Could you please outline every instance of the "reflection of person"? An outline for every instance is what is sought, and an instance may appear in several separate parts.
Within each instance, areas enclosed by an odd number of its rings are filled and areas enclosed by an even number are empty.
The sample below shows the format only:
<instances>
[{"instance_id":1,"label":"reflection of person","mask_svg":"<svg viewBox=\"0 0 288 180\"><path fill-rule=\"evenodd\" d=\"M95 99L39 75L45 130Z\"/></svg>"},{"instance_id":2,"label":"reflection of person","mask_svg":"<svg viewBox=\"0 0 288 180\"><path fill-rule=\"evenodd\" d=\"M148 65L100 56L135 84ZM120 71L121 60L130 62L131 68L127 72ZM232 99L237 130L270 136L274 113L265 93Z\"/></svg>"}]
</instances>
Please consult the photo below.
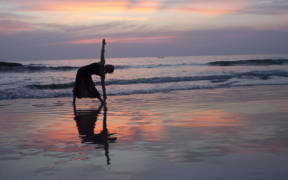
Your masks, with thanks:
<instances>
[{"instance_id":1,"label":"reflection of person","mask_svg":"<svg viewBox=\"0 0 288 180\"><path fill-rule=\"evenodd\" d=\"M114 134L109 134L107 127L106 119L106 115L107 111L106 104L104 105L103 122L103 129L99 134L95 134L94 131L98 115L101 111L103 104L102 104L97 108L99 109L91 110L76 110L76 106L72 106L74 107L74 119L77 125L79 135L81 138L82 143L90 143L95 144L104 145L105 155L107 160L107 164L110 164L109 149L109 143L113 143L115 142L117 138L116 137L112 137L110 136Z\"/></svg>"},{"instance_id":2,"label":"reflection of person","mask_svg":"<svg viewBox=\"0 0 288 180\"><path fill-rule=\"evenodd\" d=\"M113 73L114 69L114 65L104 65L101 63L93 63L91 64L80 68L77 72L76 78L73 91L73 103L75 103L76 97L79 98L97 98L103 103L106 98L106 96L104 80L102 81L103 78L105 78L105 74L108 73ZM101 83L103 92L104 100L101 97L101 96L95 87L93 82L92 77L93 74L97 75L101 77Z\"/></svg>"}]
</instances>

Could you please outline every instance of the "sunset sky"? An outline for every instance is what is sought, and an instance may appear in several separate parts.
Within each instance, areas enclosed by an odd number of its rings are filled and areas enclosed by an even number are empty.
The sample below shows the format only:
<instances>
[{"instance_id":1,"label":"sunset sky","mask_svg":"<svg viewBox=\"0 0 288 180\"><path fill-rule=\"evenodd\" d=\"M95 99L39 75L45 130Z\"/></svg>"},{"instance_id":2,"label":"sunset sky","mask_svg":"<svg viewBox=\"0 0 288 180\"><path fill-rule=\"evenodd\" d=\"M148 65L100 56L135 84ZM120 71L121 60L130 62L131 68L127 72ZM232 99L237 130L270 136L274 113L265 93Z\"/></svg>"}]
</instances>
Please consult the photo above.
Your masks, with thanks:
<instances>
[{"instance_id":1,"label":"sunset sky","mask_svg":"<svg viewBox=\"0 0 288 180\"><path fill-rule=\"evenodd\" d=\"M99 56L101 39L105 37L108 42L107 57L158 56L203 55L283 53L288 53L288 0L282 0L104 0L64 0L60 1L52 0L47 1L41 0L0 0L0 60L17 60L79 58L90 58Z\"/></svg>"}]
</instances>

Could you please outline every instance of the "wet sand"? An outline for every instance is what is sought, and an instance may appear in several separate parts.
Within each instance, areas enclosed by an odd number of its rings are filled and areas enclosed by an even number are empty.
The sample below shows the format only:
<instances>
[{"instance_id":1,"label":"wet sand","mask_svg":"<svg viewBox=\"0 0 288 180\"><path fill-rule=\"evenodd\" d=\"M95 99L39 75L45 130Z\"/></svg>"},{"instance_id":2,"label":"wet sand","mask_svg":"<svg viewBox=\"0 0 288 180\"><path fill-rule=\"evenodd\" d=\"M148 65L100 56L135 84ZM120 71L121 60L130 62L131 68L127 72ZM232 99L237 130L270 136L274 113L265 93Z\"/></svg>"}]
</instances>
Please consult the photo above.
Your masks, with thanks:
<instances>
[{"instance_id":1,"label":"wet sand","mask_svg":"<svg viewBox=\"0 0 288 180\"><path fill-rule=\"evenodd\" d=\"M31 180L36 179L169 179L242 179L262 179L272 179L283 180L288 178L287 166L288 156L288 86L277 86L240 87L227 89L182 91L165 94L161 93L130 96L117 96L109 97L107 108L107 126L109 133L115 133L110 141L103 140L103 107L98 111L99 102L92 100L84 100L78 101L76 110L74 112L71 98L32 99L4 100L0 101L0 180L13 179Z\"/></svg>"}]
</instances>

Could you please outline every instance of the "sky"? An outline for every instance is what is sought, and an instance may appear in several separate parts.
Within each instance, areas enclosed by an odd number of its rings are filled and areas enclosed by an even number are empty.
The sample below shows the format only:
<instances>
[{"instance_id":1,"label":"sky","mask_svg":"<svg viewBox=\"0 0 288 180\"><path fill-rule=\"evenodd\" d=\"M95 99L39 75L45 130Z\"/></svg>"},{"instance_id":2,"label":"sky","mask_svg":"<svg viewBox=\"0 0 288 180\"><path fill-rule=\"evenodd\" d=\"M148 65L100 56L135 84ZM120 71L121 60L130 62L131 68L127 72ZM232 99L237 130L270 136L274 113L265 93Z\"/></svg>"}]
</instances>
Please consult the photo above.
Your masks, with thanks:
<instances>
[{"instance_id":1,"label":"sky","mask_svg":"<svg viewBox=\"0 0 288 180\"><path fill-rule=\"evenodd\" d=\"M49 59L88 58L99 57L102 37L107 39L107 56L112 57L176 56L201 55L246 54L257 54L288 53L288 0L282 0L80 0L36 0L0 0L0 60L26 60Z\"/></svg>"}]
</instances>

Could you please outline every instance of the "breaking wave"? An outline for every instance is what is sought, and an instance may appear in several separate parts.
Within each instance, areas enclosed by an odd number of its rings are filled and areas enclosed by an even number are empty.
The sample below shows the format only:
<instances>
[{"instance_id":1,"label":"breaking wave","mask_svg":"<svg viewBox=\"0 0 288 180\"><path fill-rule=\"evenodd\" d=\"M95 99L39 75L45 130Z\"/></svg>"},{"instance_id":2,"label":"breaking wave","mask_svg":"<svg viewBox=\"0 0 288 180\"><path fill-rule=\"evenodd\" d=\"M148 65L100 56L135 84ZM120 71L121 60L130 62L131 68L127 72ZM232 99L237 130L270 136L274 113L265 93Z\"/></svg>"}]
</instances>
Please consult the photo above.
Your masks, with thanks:
<instances>
[{"instance_id":1,"label":"breaking wave","mask_svg":"<svg viewBox=\"0 0 288 180\"><path fill-rule=\"evenodd\" d=\"M124 85L143 84L147 84L168 83L180 82L197 81L205 81L205 80L209 81L213 83L221 83L229 80L233 78L240 79L256 79L265 80L270 79L273 77L288 77L288 72L286 71L275 70L273 71L252 71L240 73L233 73L225 75L198 76L194 76L172 77L159 77L149 78L127 79L115 79L107 80L105 84L108 86L111 85ZM74 82L68 82L70 83L52 84L37 84L27 85L26 87L30 88L31 89L44 89L42 90L49 89L65 89L72 88L74 84ZM95 83L95 85L100 85L100 83Z\"/></svg>"},{"instance_id":2,"label":"breaking wave","mask_svg":"<svg viewBox=\"0 0 288 180\"><path fill-rule=\"evenodd\" d=\"M25 65L18 63L12 63L4 62L0 62L0 72L31 72L48 71L67 71L74 70L80 67L68 66L54 66L36 65L31 64L29 65Z\"/></svg>"},{"instance_id":3,"label":"breaking wave","mask_svg":"<svg viewBox=\"0 0 288 180\"><path fill-rule=\"evenodd\" d=\"M180 63L178 64L155 64L139 65L122 65L116 66L116 69L136 69L149 68L147 69L154 68L159 68L172 67L172 68L184 66L202 66L206 64L196 63Z\"/></svg>"},{"instance_id":4,"label":"breaking wave","mask_svg":"<svg viewBox=\"0 0 288 180\"><path fill-rule=\"evenodd\" d=\"M7 65L5 61L2 65L0 61L0 73L7 72L31 72L50 71L67 71L76 70L81 67L73 66L55 66L33 65L34 64L29 65L25 65L18 63L7 63ZM158 64L138 65L117 65L116 64L115 69L144 69L149 68L147 69L154 68L160 68L171 67L173 68L183 66L190 66L203 65L205 64L189 63L184 63L180 64Z\"/></svg>"},{"instance_id":5,"label":"breaking wave","mask_svg":"<svg viewBox=\"0 0 288 180\"><path fill-rule=\"evenodd\" d=\"M250 65L257 66L280 65L288 64L288 59L257 59L253 60L247 60L225 61L213 61L206 64L196 63L186 63L160 64L156 64L134 65L116 65L115 69L140 69L145 68L143 69L149 68L147 69L154 68L163 68L167 67L168 68L172 68L184 66L206 66L204 65L213 66L246 66ZM33 64L23 65L25 64L10 62L0 62L0 73L15 72L30 72L51 71L69 71L76 70L81 67L77 66L49 66Z\"/></svg>"},{"instance_id":6,"label":"breaking wave","mask_svg":"<svg viewBox=\"0 0 288 180\"><path fill-rule=\"evenodd\" d=\"M180 87L168 88L161 88L141 89L124 91L116 92L110 92L106 95L111 96L123 96L127 95L144 94L165 93L177 91L193 90L206 89L217 89L221 88L240 87L258 86L271 85L288 85L288 83L272 83L248 84L236 84L239 82L235 81L231 81L233 82L221 83L214 85L196 85ZM72 91L58 92L57 91L49 92L44 91L44 92L40 91L36 93L34 92L30 92L29 94L26 90L26 94L22 92L8 92L0 91L0 100L9 99L23 99L32 98L36 99L41 98L47 98L68 97L72 97Z\"/></svg>"},{"instance_id":7,"label":"breaking wave","mask_svg":"<svg viewBox=\"0 0 288 180\"><path fill-rule=\"evenodd\" d=\"M257 59L253 60L245 60L227 61L215 61L207 63L208 65L219 66L229 66L246 65L262 66L269 65L279 65L288 64L288 59Z\"/></svg>"}]
</instances>

